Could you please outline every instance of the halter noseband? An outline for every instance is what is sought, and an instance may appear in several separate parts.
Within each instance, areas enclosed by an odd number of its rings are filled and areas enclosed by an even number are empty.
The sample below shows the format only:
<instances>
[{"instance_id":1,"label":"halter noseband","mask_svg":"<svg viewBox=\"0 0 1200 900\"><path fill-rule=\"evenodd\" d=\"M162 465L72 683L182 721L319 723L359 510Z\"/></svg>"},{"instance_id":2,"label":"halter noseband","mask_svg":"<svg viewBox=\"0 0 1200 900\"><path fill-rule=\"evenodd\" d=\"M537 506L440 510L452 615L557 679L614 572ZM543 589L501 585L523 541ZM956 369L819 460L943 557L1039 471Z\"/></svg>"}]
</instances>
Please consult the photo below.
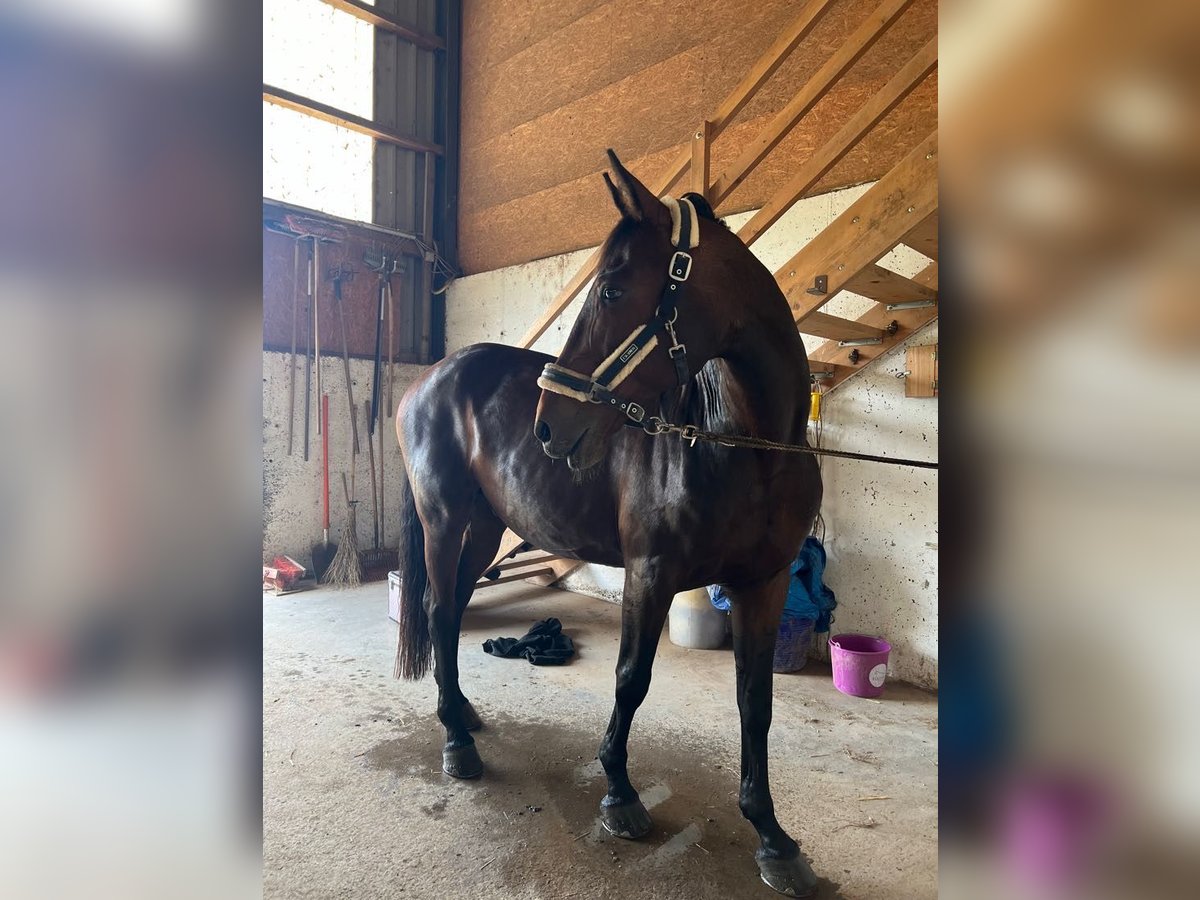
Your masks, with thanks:
<instances>
[{"instance_id":1,"label":"halter noseband","mask_svg":"<svg viewBox=\"0 0 1200 900\"><path fill-rule=\"evenodd\" d=\"M671 240L675 250L669 264L668 279L654 316L648 322L634 330L630 337L597 366L590 377L553 363L547 364L537 382L540 388L583 402L613 405L635 424L642 424L646 414L645 408L631 400L623 399L613 392L659 343L659 335L665 331L672 342L668 349L680 386L688 381L689 373L685 347L677 338L674 325L678 317L678 305L692 270L693 259L689 251L699 245L699 227L695 209L690 200L665 197L661 200L670 210L672 222Z\"/></svg>"}]
</instances>

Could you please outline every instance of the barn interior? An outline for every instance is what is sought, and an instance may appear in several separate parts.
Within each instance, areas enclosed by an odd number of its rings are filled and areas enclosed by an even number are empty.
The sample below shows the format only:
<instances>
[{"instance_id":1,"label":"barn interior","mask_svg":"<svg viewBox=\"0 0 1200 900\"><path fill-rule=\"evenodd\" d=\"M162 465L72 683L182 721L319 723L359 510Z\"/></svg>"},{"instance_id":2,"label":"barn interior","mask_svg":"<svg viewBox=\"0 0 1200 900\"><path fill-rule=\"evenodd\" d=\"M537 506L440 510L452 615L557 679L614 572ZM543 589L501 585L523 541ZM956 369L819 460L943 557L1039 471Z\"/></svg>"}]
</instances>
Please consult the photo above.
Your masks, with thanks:
<instances>
[{"instance_id":1,"label":"barn interior","mask_svg":"<svg viewBox=\"0 0 1200 900\"><path fill-rule=\"evenodd\" d=\"M461 782L441 772L435 684L392 679L397 623L389 617L404 465L394 427L399 398L432 364L476 342L496 342L558 354L585 300L597 266L595 249L617 220L603 177L608 147L658 196L698 192L776 277L808 353L815 402L807 439L819 448L935 462L938 457L937 4L928 0L814 0L790 2L551 0L270 0L264 4L263 237L264 888L268 896L692 897L773 896L757 879L754 833L738 811L739 733L730 642L699 650L662 636L650 691L632 730L629 765L656 826L638 843L607 835L596 816L604 781L595 755L612 703L623 571L568 559L507 531L463 618L460 660L464 690L482 717L483 778ZM823 583L836 598L830 630L803 636L802 667L776 673L770 773L777 815L822 878L819 897L924 898L937 893L938 486L937 469L823 457L824 498L815 532L826 554ZM834 687L832 634L872 635L891 645L878 697L851 696ZM555 616L575 642L576 656L565 666L537 667L484 654L480 644ZM353 586L320 584L336 546L355 548Z\"/></svg>"}]
</instances>

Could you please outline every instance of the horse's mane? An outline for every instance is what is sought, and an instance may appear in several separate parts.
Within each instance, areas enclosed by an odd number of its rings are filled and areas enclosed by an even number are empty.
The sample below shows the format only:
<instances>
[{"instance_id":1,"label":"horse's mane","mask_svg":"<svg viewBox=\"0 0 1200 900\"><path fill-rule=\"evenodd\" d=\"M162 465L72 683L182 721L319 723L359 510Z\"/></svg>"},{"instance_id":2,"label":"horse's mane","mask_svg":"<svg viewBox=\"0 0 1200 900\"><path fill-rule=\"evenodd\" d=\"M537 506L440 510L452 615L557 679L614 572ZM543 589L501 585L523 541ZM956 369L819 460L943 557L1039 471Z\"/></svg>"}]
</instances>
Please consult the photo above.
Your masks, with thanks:
<instances>
[{"instance_id":1,"label":"horse's mane","mask_svg":"<svg viewBox=\"0 0 1200 900\"><path fill-rule=\"evenodd\" d=\"M662 395L661 409L663 414L669 421L695 425L703 430L718 431L737 431L737 422L727 388L728 368L720 358L708 361L686 384Z\"/></svg>"},{"instance_id":2,"label":"horse's mane","mask_svg":"<svg viewBox=\"0 0 1200 900\"><path fill-rule=\"evenodd\" d=\"M681 199L685 199L690 201L700 217L715 222L728 230L728 226L725 220L717 218L714 211L709 203L701 194L693 192L688 192L683 194Z\"/></svg>"}]
</instances>

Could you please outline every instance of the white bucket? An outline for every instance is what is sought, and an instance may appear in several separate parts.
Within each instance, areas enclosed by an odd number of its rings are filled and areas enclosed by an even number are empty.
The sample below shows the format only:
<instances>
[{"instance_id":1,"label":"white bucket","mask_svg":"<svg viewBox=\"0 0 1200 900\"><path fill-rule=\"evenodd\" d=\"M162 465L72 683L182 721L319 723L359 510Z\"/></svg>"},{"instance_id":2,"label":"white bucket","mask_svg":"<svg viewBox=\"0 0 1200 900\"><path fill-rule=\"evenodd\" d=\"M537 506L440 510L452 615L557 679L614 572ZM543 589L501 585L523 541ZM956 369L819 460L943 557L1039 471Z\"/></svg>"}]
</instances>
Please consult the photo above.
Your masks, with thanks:
<instances>
[{"instance_id":1,"label":"white bucket","mask_svg":"<svg viewBox=\"0 0 1200 900\"><path fill-rule=\"evenodd\" d=\"M724 644L728 625L728 613L713 607L707 589L701 588L680 593L674 597L669 613L669 636L672 644L691 649L718 649Z\"/></svg>"}]
</instances>

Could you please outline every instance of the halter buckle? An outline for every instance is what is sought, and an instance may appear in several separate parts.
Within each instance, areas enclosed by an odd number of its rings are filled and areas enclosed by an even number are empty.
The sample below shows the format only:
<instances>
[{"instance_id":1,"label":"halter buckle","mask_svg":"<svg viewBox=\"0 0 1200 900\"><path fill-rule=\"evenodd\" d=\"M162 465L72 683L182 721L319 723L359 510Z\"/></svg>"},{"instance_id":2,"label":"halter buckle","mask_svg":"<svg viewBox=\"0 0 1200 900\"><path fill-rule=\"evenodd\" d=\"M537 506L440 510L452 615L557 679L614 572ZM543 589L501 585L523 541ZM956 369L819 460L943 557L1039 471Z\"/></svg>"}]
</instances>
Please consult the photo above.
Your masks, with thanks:
<instances>
[{"instance_id":1,"label":"halter buckle","mask_svg":"<svg viewBox=\"0 0 1200 900\"><path fill-rule=\"evenodd\" d=\"M625 407L624 411L627 417L634 422L641 424L645 417L645 409L640 405L632 401Z\"/></svg>"},{"instance_id":2,"label":"halter buckle","mask_svg":"<svg viewBox=\"0 0 1200 900\"><path fill-rule=\"evenodd\" d=\"M669 274L671 279L680 282L686 281L689 277L692 266L693 260L691 255L683 251L676 251L671 260L669 267Z\"/></svg>"}]
</instances>

